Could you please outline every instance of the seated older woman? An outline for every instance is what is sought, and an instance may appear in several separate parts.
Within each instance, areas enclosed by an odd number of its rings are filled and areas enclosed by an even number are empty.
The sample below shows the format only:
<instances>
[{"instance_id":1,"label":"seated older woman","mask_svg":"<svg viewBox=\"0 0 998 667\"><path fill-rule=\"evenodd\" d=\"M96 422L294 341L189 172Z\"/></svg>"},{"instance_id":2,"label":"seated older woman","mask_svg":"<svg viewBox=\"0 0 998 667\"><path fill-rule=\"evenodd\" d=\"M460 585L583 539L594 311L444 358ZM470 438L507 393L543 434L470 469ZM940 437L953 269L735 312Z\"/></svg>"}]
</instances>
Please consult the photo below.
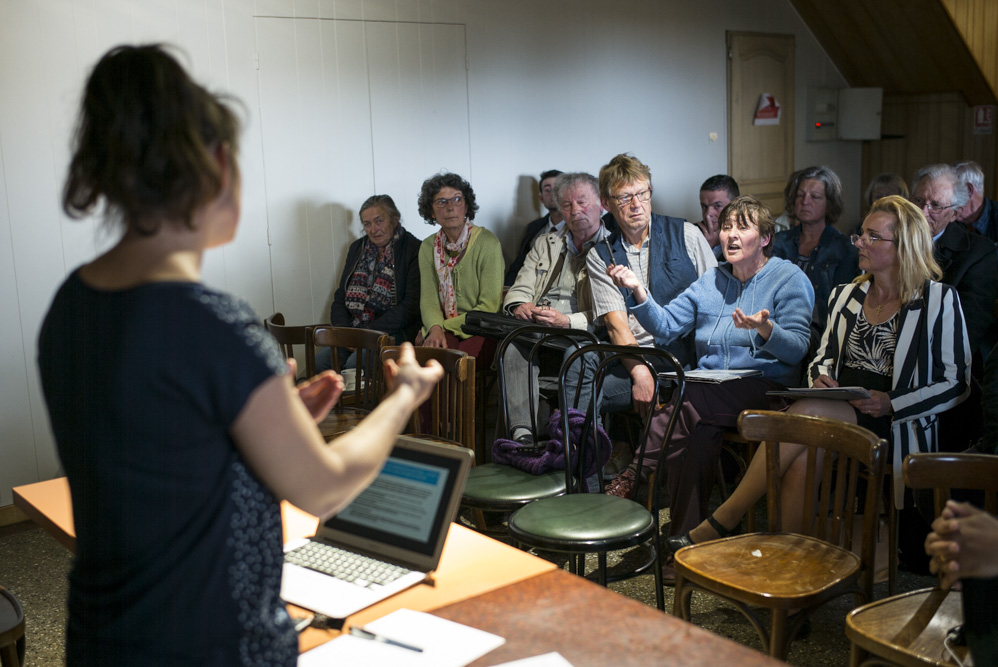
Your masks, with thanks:
<instances>
[{"instance_id":1,"label":"seated older woman","mask_svg":"<svg viewBox=\"0 0 998 667\"><path fill-rule=\"evenodd\" d=\"M494 352L495 341L477 336L470 336L462 331L466 313L473 310L495 313L502 302L504 263L500 242L492 232L472 224L478 208L472 186L457 174L445 173L433 176L423 183L418 202L420 215L429 223L440 225L441 229L423 241L419 251L419 266L421 277L420 309L423 327L416 340L417 345L442 348L460 349L475 357Z\"/></svg>"},{"instance_id":2,"label":"seated older woman","mask_svg":"<svg viewBox=\"0 0 998 667\"><path fill-rule=\"evenodd\" d=\"M765 393L798 383L801 361L807 352L814 291L804 274L791 262L771 257L774 224L767 207L751 196L739 196L721 212L720 240L726 262L704 273L698 280L664 307L653 301L628 267L616 264L607 271L617 285L633 290L627 306L661 346L693 330L700 368L710 370L759 370L762 376L731 380L720 384L687 383L686 397L681 407L671 403L655 415L643 462L637 460L607 487L607 493L626 496L633 487L641 465L643 472L655 464L670 413L681 410L667 453L667 472L673 535L686 532L705 518L724 431L735 427L740 410L777 407Z\"/></svg>"},{"instance_id":3,"label":"seated older woman","mask_svg":"<svg viewBox=\"0 0 998 667\"><path fill-rule=\"evenodd\" d=\"M921 211L900 196L890 196L876 201L853 242L859 249L859 265L866 273L849 284L837 286L832 295L829 322L808 373L813 387L860 386L869 390L869 398L851 400L803 399L794 403L789 410L858 424L891 441L893 472L897 478L895 504L902 505L904 485L900 483L901 463L908 453L937 450L938 414L965 400L970 390L970 348L957 291L936 281L942 274L932 255L932 239ZM764 448L759 448L739 486L711 517L685 536L667 541L671 549L723 536L738 523L750 506L766 492L766 460ZM799 530L800 513L788 511L800 503L804 446L781 442L781 466L784 471L783 499L785 531Z\"/></svg>"},{"instance_id":4,"label":"seated older woman","mask_svg":"<svg viewBox=\"0 0 998 667\"><path fill-rule=\"evenodd\" d=\"M369 197L361 206L359 214L365 235L349 246L346 262L330 308L330 321L333 326L372 329L385 332L393 336L397 345L414 339L419 327L419 307L420 279L418 265L419 240L401 226L401 215L391 196L382 194ZM327 347L316 352L316 366L318 371L329 369L331 365L331 353ZM355 356L350 354L342 364L343 368L354 368Z\"/></svg>"},{"instance_id":5,"label":"seated older woman","mask_svg":"<svg viewBox=\"0 0 998 667\"><path fill-rule=\"evenodd\" d=\"M856 250L834 226L842 212L841 183L837 175L827 167L815 166L796 172L786 192L795 192L794 217L798 225L775 235L772 255L795 262L805 273L814 288L815 306L812 322L815 346L827 320L828 298L834 286L851 281L858 273Z\"/></svg>"}]
</instances>

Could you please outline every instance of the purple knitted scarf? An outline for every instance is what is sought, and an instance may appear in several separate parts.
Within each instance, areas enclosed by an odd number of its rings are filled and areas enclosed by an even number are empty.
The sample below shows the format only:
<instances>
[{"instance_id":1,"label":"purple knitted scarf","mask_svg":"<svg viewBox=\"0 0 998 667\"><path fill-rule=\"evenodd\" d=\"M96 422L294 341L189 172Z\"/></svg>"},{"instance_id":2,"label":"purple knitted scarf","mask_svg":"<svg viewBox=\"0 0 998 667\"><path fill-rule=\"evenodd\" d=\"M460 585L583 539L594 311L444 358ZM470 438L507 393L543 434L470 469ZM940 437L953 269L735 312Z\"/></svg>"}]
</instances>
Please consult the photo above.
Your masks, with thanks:
<instances>
[{"instance_id":1,"label":"purple knitted scarf","mask_svg":"<svg viewBox=\"0 0 998 667\"><path fill-rule=\"evenodd\" d=\"M509 465L536 475L553 470L563 470L565 466L561 413L557 409L551 416L548 426L549 440L545 444L545 449L538 451L525 450L522 444L511 440L499 438L493 443L493 462ZM597 448L592 447L591 425L587 435L587 443L584 460L585 477L591 476L608 461L612 447L608 436L600 425L597 429ZM585 413L577 409L569 409L570 450L573 456L577 453L580 436L585 419Z\"/></svg>"}]
</instances>

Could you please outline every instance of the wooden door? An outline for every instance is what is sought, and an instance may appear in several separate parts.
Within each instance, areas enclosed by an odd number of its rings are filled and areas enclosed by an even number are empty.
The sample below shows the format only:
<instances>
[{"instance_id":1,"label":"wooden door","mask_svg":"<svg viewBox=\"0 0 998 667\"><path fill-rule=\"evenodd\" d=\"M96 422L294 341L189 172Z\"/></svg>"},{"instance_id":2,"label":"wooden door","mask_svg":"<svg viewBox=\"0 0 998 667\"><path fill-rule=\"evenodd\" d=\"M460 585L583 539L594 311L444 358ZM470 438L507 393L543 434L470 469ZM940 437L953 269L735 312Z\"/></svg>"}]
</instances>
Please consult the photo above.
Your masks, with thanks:
<instances>
[{"instance_id":1,"label":"wooden door","mask_svg":"<svg viewBox=\"0 0 998 667\"><path fill-rule=\"evenodd\" d=\"M728 172L738 183L743 194L752 194L769 206L775 217L784 211L783 191L788 177L794 169L794 36L736 32L727 32L728 63L728 121L729 151ZM782 108L778 125L755 125L753 121L760 96L765 93L774 96Z\"/></svg>"}]
</instances>

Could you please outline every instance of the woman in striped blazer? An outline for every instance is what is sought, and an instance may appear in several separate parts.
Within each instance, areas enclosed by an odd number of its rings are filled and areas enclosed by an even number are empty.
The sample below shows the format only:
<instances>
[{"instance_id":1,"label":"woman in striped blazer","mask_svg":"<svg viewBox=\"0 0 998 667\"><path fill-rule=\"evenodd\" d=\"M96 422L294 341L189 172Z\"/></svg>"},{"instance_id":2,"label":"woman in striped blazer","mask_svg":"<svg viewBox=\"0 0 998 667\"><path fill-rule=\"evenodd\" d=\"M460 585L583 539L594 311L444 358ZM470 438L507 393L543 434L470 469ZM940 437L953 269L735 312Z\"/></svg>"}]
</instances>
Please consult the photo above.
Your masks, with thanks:
<instances>
[{"instance_id":1,"label":"woman in striped blazer","mask_svg":"<svg viewBox=\"0 0 998 667\"><path fill-rule=\"evenodd\" d=\"M938 414L962 402L970 394L970 349L963 314L956 289L938 282L941 272L933 257L930 230L921 211L902 197L892 196L875 201L859 233L851 238L859 250L859 266L865 273L852 282L836 287L830 296L828 323L808 374L812 387L861 386L869 390L870 397L853 400L802 399L794 403L788 411L837 419L865 427L891 442L894 475L900 475L902 460L908 453L937 450ZM685 535L669 539L670 549L719 537L734 527L752 504L764 494L766 485L765 454L760 447L741 484L714 515ZM799 505L793 495L802 492L802 466L794 466L805 447L781 442L781 466L784 470L784 529L799 530L800 514L789 510ZM895 502L899 507L903 499L903 484L897 483Z\"/></svg>"}]
</instances>

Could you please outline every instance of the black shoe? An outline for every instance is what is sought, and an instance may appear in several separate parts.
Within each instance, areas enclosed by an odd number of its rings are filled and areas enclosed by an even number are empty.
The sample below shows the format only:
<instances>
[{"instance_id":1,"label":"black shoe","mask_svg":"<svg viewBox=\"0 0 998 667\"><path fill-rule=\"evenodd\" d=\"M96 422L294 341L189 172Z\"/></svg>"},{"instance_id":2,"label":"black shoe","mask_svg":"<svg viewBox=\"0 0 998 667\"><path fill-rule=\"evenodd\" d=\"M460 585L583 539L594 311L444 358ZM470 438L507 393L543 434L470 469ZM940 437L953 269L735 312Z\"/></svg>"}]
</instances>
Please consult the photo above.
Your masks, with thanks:
<instances>
[{"instance_id":1,"label":"black shoe","mask_svg":"<svg viewBox=\"0 0 998 667\"><path fill-rule=\"evenodd\" d=\"M674 554L680 549L695 544L690 537L690 532L687 531L683 534L666 538L666 547L670 554ZM733 528L729 529L725 527L711 515L707 519L708 524L718 533L718 539L729 536L737 532L737 525Z\"/></svg>"}]
</instances>

